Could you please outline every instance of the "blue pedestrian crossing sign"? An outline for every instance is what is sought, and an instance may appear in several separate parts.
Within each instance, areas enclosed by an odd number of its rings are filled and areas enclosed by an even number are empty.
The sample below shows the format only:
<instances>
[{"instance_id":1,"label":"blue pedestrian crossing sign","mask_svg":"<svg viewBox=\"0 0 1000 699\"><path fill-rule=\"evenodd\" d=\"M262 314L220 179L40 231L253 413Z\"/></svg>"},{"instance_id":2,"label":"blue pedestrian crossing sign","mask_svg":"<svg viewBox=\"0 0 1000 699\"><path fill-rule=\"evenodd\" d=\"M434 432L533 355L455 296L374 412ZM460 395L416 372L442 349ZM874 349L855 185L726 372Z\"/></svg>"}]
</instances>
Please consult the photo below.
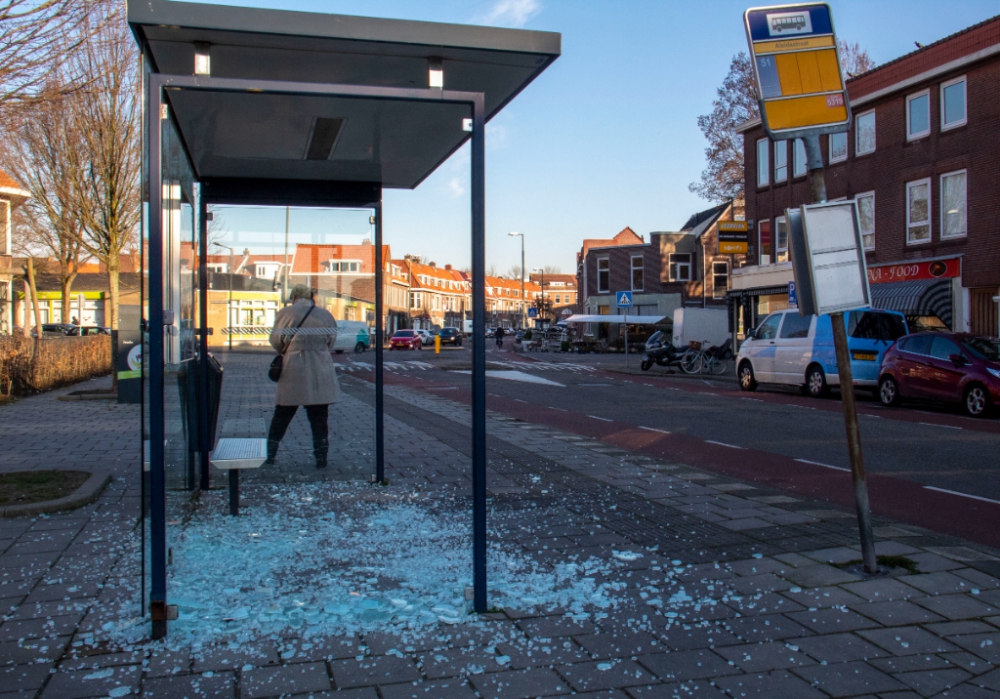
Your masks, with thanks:
<instances>
[{"instance_id":1,"label":"blue pedestrian crossing sign","mask_svg":"<svg viewBox=\"0 0 1000 699\"><path fill-rule=\"evenodd\" d=\"M536 307L529 307L528 310L528 317L531 318L537 318L538 316L538 308Z\"/></svg>"},{"instance_id":2,"label":"blue pedestrian crossing sign","mask_svg":"<svg viewBox=\"0 0 1000 699\"><path fill-rule=\"evenodd\" d=\"M633 308L633 299L631 291L620 291L616 293L618 308Z\"/></svg>"}]
</instances>

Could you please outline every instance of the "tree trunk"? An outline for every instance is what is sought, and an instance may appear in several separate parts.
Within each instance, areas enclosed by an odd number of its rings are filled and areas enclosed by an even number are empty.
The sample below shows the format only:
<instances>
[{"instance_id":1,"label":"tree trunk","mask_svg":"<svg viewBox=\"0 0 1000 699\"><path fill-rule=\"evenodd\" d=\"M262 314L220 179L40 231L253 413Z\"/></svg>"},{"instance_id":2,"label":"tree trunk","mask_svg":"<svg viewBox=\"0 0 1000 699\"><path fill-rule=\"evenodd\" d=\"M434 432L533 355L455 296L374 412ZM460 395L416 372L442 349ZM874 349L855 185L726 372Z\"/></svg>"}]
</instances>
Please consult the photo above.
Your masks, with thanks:
<instances>
[{"instance_id":1,"label":"tree trunk","mask_svg":"<svg viewBox=\"0 0 1000 699\"><path fill-rule=\"evenodd\" d=\"M42 338L42 326L40 308L37 289L33 258L27 256L26 277L32 299L33 311L35 320L36 332L38 338Z\"/></svg>"},{"instance_id":2,"label":"tree trunk","mask_svg":"<svg viewBox=\"0 0 1000 699\"><path fill-rule=\"evenodd\" d=\"M119 314L120 292L119 286L120 268L120 255L114 255L107 258L106 263L109 286L109 295L110 303L108 324L111 329L111 355L112 389L116 391L118 386L117 346L119 323Z\"/></svg>"},{"instance_id":3,"label":"tree trunk","mask_svg":"<svg viewBox=\"0 0 1000 699\"><path fill-rule=\"evenodd\" d=\"M72 322L71 309L71 302L72 286L77 273L72 273L64 272L60 279L61 287L62 321L64 324ZM82 319L78 318L79 324L82 324Z\"/></svg>"},{"instance_id":4,"label":"tree trunk","mask_svg":"<svg viewBox=\"0 0 1000 699\"><path fill-rule=\"evenodd\" d=\"M27 275L23 278L24 290L24 300L21 305L23 322L23 334L25 338L30 338L30 329L29 316L30 310L33 304L33 298L29 281Z\"/></svg>"}]
</instances>

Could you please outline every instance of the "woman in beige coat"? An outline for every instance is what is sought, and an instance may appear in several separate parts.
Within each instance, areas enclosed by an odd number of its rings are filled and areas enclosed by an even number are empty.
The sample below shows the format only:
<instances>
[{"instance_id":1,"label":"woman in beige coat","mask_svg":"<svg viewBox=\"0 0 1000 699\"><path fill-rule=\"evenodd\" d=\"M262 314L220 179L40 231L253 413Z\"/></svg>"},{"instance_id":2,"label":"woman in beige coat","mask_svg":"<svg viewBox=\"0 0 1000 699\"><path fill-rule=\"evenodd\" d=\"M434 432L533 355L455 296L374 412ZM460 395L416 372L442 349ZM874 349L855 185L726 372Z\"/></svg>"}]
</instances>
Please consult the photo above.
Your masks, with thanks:
<instances>
[{"instance_id":1,"label":"woman in beige coat","mask_svg":"<svg viewBox=\"0 0 1000 699\"><path fill-rule=\"evenodd\" d=\"M299 406L305 406L313 437L315 464L318 469L326 467L329 447L328 434L328 406L339 400L340 391L331 355L337 332L337 323L328 311L314 304L314 291L304 285L295 285L290 294L291 304L278 313L270 337L270 343L278 353L284 351L283 368L277 385L276 406L270 427L267 446L268 454L267 465L273 465L280 442Z\"/></svg>"}]
</instances>

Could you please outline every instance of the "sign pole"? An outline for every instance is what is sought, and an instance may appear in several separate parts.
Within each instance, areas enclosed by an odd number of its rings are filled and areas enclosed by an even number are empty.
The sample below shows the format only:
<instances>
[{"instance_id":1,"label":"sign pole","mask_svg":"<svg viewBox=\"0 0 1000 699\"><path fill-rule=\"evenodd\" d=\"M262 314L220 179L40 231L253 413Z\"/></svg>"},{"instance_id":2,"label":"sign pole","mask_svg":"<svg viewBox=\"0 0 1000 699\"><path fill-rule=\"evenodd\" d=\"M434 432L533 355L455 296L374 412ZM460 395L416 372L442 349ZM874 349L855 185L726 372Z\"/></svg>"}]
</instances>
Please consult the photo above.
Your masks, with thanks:
<instances>
[{"instance_id":1,"label":"sign pole","mask_svg":"<svg viewBox=\"0 0 1000 699\"><path fill-rule=\"evenodd\" d=\"M838 370L853 483L864 570L871 575L877 573L877 560L871 521L869 501L851 365L843 312L831 313L831 320ZM814 204L826 202L826 191L822 157L818 133L804 137L805 147Z\"/></svg>"},{"instance_id":2,"label":"sign pole","mask_svg":"<svg viewBox=\"0 0 1000 699\"><path fill-rule=\"evenodd\" d=\"M629 368L629 353L628 338L629 330L627 320L627 309L624 314L625 330L625 344L626 364L626 368Z\"/></svg>"}]
</instances>

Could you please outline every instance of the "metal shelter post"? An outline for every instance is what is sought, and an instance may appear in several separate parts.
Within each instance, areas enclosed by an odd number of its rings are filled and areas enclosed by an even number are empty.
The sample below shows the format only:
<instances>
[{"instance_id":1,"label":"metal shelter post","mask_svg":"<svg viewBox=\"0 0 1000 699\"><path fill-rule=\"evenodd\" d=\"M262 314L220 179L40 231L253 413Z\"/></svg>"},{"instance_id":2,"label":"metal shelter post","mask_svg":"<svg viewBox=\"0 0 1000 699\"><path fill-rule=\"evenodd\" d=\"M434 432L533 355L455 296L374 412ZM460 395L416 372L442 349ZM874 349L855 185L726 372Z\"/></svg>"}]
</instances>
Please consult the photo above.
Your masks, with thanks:
<instances>
[{"instance_id":1,"label":"metal shelter post","mask_svg":"<svg viewBox=\"0 0 1000 699\"><path fill-rule=\"evenodd\" d=\"M207 257L208 253L207 214L207 205L203 197L199 197L199 224L198 228L199 242L198 246L200 259L198 275L199 293L199 311L200 321L198 330L199 340L199 374L198 378L199 406L200 489L206 491L210 489L210 466L209 457L212 447L211 440L208 377L209 364L208 355L208 301L207 297L208 283Z\"/></svg>"},{"instance_id":2,"label":"metal shelter post","mask_svg":"<svg viewBox=\"0 0 1000 699\"><path fill-rule=\"evenodd\" d=\"M164 638L167 629L166 590L167 586L166 557L166 503L164 461L165 426L164 421L164 282L161 149L163 93L163 81L154 74L147 77L147 113L149 213L148 259L149 263L148 295L149 389L150 489L150 609L153 639Z\"/></svg>"},{"instance_id":3,"label":"metal shelter post","mask_svg":"<svg viewBox=\"0 0 1000 699\"><path fill-rule=\"evenodd\" d=\"M385 480L384 457L384 414L383 340L384 330L383 314L384 308L384 265L382 245L383 232L382 223L382 205L380 201L374 206L375 228L374 232L375 260L375 295L376 317L375 346L375 378L376 482L381 484Z\"/></svg>"},{"instance_id":4,"label":"metal shelter post","mask_svg":"<svg viewBox=\"0 0 1000 699\"><path fill-rule=\"evenodd\" d=\"M877 573L877 559L872 528L869 501L851 365L843 312L830 313L837 362L840 388L844 410L844 417L854 491L862 557L865 571L870 574ZM826 191L819 135L814 134L804 138L805 147L814 203L826 202Z\"/></svg>"},{"instance_id":5,"label":"metal shelter post","mask_svg":"<svg viewBox=\"0 0 1000 699\"><path fill-rule=\"evenodd\" d=\"M474 97L471 169L473 337L472 418L473 462L473 540L474 610L478 613L485 613L488 607L487 592L486 449L485 309L485 115L483 94L479 93Z\"/></svg>"}]
</instances>

